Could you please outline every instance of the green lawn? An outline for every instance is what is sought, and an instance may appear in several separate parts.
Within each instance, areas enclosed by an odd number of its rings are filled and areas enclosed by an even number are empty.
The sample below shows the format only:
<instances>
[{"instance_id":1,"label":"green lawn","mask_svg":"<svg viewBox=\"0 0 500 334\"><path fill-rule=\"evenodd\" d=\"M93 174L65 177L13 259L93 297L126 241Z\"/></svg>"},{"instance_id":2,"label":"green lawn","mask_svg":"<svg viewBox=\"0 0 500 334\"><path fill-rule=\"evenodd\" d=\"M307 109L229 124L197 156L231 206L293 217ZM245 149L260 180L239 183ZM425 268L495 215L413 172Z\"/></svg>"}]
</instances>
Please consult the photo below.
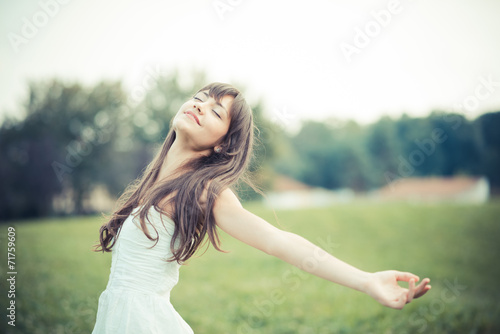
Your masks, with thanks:
<instances>
[{"instance_id":1,"label":"green lawn","mask_svg":"<svg viewBox=\"0 0 500 334\"><path fill-rule=\"evenodd\" d=\"M431 277L433 289L426 296L410 304L400 311L382 307L365 295L304 273L288 265L222 234L223 248L231 252L226 254L209 249L203 256L192 259L181 271L180 281L172 293L172 303L197 334L210 333L423 333L500 333L500 327L500 265L500 202L480 206L452 205L354 204L299 211L277 211L278 223L271 211L257 204L248 204L246 208L284 229L297 233L322 246L339 258L367 271L394 269L414 272L422 278ZM91 252L91 246L98 239L99 217L87 217L16 222L1 225L1 269L4 277L0 284L4 314L7 307L7 226L15 226L16 233L16 328L8 326L5 314L0 326L1 333L90 333L94 325L98 298L107 284L111 255Z\"/></svg>"}]
</instances>

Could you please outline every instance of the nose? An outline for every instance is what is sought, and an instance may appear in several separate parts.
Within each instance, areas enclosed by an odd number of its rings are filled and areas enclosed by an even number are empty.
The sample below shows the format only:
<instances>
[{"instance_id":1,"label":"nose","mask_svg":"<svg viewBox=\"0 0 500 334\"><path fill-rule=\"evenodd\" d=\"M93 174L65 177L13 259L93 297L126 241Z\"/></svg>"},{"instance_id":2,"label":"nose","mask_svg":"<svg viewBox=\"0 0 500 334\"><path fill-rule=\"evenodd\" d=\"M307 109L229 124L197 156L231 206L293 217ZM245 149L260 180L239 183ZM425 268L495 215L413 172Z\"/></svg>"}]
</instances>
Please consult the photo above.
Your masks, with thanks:
<instances>
[{"instance_id":1,"label":"nose","mask_svg":"<svg viewBox=\"0 0 500 334\"><path fill-rule=\"evenodd\" d=\"M194 104L193 106L196 112L197 110L199 114L202 114L202 111L199 105L198 104Z\"/></svg>"}]
</instances>

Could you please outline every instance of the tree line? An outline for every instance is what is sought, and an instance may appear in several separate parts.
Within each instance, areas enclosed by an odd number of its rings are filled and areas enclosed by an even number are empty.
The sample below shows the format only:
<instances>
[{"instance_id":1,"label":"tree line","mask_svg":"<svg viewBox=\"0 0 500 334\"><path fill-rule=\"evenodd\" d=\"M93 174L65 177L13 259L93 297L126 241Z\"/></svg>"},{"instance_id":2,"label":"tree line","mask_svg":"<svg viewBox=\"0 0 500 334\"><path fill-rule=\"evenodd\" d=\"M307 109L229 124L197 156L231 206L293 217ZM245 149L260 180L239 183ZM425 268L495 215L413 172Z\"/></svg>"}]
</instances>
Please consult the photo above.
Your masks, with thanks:
<instances>
[{"instance_id":1,"label":"tree line","mask_svg":"<svg viewBox=\"0 0 500 334\"><path fill-rule=\"evenodd\" d=\"M22 119L5 118L0 127L0 220L70 214L94 213L86 203L95 187L102 186L116 199L132 180L139 176L163 142L170 127L170 121L182 103L206 82L204 73L196 73L189 84L179 82L178 73L155 78L155 84L141 90L144 96L133 98L126 93L120 82L102 82L90 87L54 80L28 83L28 98L19 109ZM298 133L290 134L265 117L263 104L260 100L252 106L256 125L256 153L250 168L257 182L266 190L272 187L273 176L277 173L284 174L311 185L330 189L347 188L364 191L379 187L400 178L435 175L450 176L459 174L487 176L493 187L500 187L500 112L485 114L472 121L462 115L435 111L425 118L414 118L404 115L398 119L384 117L375 123L363 126L353 121L326 120L322 122L304 121ZM241 189L244 198L256 197L244 185Z\"/></svg>"},{"instance_id":2,"label":"tree line","mask_svg":"<svg viewBox=\"0 0 500 334\"><path fill-rule=\"evenodd\" d=\"M284 141L289 147L281 151L288 153L275 160L273 165L275 170L311 185L332 189L349 188L359 191L365 191L378 188L403 178L437 176L449 177L457 175L486 176L494 189L500 187L500 112L486 113L471 121L461 114L436 111L425 117L412 117L404 115L396 119L383 117L373 124L362 126L353 121L304 122L299 132Z\"/></svg>"}]
</instances>

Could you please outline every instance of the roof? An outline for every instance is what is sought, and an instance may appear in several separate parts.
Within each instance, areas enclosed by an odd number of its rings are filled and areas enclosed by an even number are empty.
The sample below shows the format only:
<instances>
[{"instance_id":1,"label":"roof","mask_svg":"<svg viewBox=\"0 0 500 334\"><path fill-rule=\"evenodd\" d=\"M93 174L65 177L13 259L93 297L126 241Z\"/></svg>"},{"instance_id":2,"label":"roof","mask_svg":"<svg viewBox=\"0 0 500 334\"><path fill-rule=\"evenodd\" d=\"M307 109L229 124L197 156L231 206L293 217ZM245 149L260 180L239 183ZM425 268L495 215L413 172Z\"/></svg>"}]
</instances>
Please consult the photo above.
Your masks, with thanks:
<instances>
[{"instance_id":1,"label":"roof","mask_svg":"<svg viewBox=\"0 0 500 334\"><path fill-rule=\"evenodd\" d=\"M283 175L277 175L274 179L272 187L273 192L282 192L302 190L311 190L314 188L297 180L296 180Z\"/></svg>"},{"instance_id":2,"label":"roof","mask_svg":"<svg viewBox=\"0 0 500 334\"><path fill-rule=\"evenodd\" d=\"M426 196L441 196L452 195L467 191L476 186L483 178L462 177L444 178L433 177L435 178L402 178L392 182L380 190L379 194L383 196L400 197L415 195Z\"/></svg>"}]
</instances>

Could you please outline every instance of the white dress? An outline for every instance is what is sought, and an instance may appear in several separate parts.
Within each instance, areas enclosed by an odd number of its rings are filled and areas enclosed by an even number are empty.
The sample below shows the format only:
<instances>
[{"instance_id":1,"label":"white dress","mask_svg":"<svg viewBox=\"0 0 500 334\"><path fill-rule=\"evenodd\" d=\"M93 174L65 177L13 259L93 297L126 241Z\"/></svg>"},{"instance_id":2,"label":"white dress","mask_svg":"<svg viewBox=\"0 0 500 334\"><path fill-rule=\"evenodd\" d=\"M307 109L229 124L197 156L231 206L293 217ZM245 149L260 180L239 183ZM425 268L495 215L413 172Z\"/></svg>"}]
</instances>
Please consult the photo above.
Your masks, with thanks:
<instances>
[{"instance_id":1,"label":"white dress","mask_svg":"<svg viewBox=\"0 0 500 334\"><path fill-rule=\"evenodd\" d=\"M112 249L112 262L107 286L100 296L98 306L96 321L92 334L188 334L193 332L190 327L177 312L170 302L170 291L178 282L180 265L174 261L168 263L162 260L171 257L170 244L175 225L168 216L162 215L151 206L148 217L151 222L155 226L160 238L157 244L153 248L147 249L156 243L148 239L140 227L139 215L133 216L141 207L135 208L123 224L116 243ZM146 218L145 221L151 236L155 239L156 233ZM160 216L163 220L165 227L163 227Z\"/></svg>"}]
</instances>

